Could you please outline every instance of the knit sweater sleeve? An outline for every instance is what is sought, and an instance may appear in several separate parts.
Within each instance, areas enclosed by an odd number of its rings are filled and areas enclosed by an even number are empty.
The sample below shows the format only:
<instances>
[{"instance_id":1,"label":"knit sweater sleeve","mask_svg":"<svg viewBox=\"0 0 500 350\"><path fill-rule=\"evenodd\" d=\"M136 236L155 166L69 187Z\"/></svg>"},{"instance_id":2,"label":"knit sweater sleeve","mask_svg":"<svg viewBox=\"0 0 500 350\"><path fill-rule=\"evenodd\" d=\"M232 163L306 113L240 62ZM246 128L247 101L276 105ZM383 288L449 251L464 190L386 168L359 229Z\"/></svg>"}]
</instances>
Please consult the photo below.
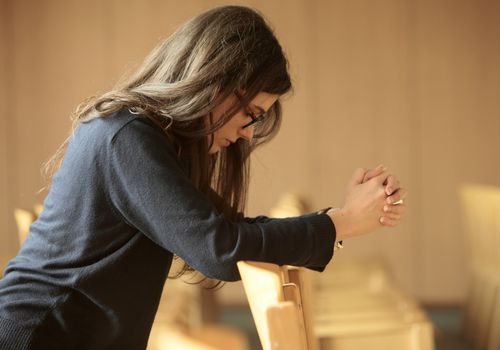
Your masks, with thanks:
<instances>
[{"instance_id":1,"label":"knit sweater sleeve","mask_svg":"<svg viewBox=\"0 0 500 350\"><path fill-rule=\"evenodd\" d=\"M274 220L274 218L270 218L264 215L260 215L255 217L246 217L245 218L244 213L238 212L237 217L238 221L243 221L249 223L261 223L270 222L268 221ZM222 199L221 198L213 189L209 189L209 192L210 198L214 198L218 200Z\"/></svg>"},{"instance_id":2,"label":"knit sweater sleeve","mask_svg":"<svg viewBox=\"0 0 500 350\"><path fill-rule=\"evenodd\" d=\"M137 118L124 125L113 137L110 142L106 162L107 175L106 186L110 203L117 215L157 244L179 256L191 266L209 277L228 281L239 280L236 264L238 260L247 260L303 266L322 271L332 258L335 239L335 229L329 217L324 214L311 214L288 219L230 221L222 214L218 212L210 200L195 187L177 161L168 140L163 133L141 118Z\"/></svg>"}]
</instances>

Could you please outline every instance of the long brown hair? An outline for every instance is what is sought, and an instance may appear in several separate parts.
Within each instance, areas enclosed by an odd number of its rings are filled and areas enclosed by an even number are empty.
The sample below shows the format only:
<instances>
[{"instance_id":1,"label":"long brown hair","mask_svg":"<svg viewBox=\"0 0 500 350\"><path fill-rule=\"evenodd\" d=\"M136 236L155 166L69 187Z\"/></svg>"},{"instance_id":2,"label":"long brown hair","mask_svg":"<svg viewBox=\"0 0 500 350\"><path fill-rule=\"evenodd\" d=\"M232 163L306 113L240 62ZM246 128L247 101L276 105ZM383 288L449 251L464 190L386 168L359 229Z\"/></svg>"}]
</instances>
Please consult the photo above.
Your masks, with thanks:
<instances>
[{"instance_id":1,"label":"long brown hair","mask_svg":"<svg viewBox=\"0 0 500 350\"><path fill-rule=\"evenodd\" d=\"M279 100L271 107L264 122L257 124L252 142L241 140L213 155L208 153L212 133L224 125L233 115L243 108L261 91L282 95L292 90L286 57L271 28L257 11L243 6L224 6L209 10L188 21L150 52L135 73L116 85L112 90L99 96L94 96L80 104L73 114L73 131L81 122L100 117L107 117L120 110L126 108L153 121L162 128L177 148L180 156L186 165L190 178L199 190L209 195L218 209L231 219L238 219L245 208L249 178L249 155L259 145L270 140L278 131L281 120L281 105ZM235 91L246 91L239 102L216 123L206 123L206 118L211 115L211 111ZM46 164L45 172L49 179L59 166L68 144L67 139Z\"/></svg>"}]
</instances>

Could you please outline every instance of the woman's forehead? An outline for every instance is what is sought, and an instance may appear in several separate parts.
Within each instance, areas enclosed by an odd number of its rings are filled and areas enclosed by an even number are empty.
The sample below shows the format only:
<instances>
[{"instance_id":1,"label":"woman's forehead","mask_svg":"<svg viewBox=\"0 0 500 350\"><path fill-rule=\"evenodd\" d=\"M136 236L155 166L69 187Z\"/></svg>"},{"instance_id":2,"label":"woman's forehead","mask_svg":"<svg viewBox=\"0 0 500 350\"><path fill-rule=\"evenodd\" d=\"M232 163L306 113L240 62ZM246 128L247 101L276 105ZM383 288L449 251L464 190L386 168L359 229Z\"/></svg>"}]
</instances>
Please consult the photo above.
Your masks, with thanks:
<instances>
[{"instance_id":1,"label":"woman's forehead","mask_svg":"<svg viewBox=\"0 0 500 350\"><path fill-rule=\"evenodd\" d=\"M278 99L279 95L267 93L268 92L260 92L250 101L249 105L251 108L255 108L257 110L261 113L265 113Z\"/></svg>"}]
</instances>

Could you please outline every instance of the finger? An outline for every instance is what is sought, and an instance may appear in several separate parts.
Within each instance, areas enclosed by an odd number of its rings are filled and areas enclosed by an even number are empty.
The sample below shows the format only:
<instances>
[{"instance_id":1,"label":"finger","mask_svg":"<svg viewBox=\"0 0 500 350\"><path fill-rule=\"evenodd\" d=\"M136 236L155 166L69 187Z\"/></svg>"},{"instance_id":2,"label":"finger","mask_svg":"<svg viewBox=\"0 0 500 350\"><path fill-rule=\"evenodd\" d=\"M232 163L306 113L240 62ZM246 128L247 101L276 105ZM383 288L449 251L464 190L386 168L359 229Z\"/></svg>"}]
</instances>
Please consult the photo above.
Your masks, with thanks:
<instances>
[{"instance_id":1,"label":"finger","mask_svg":"<svg viewBox=\"0 0 500 350\"><path fill-rule=\"evenodd\" d=\"M407 193L406 189L402 188L401 188L399 189L391 195L386 198L386 202L387 204L400 205L398 204L394 204L405 199L407 195Z\"/></svg>"},{"instance_id":2,"label":"finger","mask_svg":"<svg viewBox=\"0 0 500 350\"><path fill-rule=\"evenodd\" d=\"M385 217L381 217L380 220L379 220L382 225L389 227L395 227L397 225L397 221L395 220L390 219Z\"/></svg>"},{"instance_id":3,"label":"finger","mask_svg":"<svg viewBox=\"0 0 500 350\"><path fill-rule=\"evenodd\" d=\"M403 214L406 210L406 206L404 203L399 205L394 205L386 204L384 205L383 210L384 214L387 213L392 213Z\"/></svg>"},{"instance_id":4,"label":"finger","mask_svg":"<svg viewBox=\"0 0 500 350\"><path fill-rule=\"evenodd\" d=\"M362 182L363 183L371 179L376 176L380 175L386 168L382 165L380 165L373 169L371 169L365 172Z\"/></svg>"},{"instance_id":5,"label":"finger","mask_svg":"<svg viewBox=\"0 0 500 350\"><path fill-rule=\"evenodd\" d=\"M378 175L373 178L372 179L372 180L376 180L380 185L384 185L383 184L386 180L390 174L389 174L387 170L385 170Z\"/></svg>"},{"instance_id":6,"label":"finger","mask_svg":"<svg viewBox=\"0 0 500 350\"><path fill-rule=\"evenodd\" d=\"M398 221L402 219L402 214L396 213L384 213L382 216L382 218L385 218L393 220Z\"/></svg>"},{"instance_id":7,"label":"finger","mask_svg":"<svg viewBox=\"0 0 500 350\"><path fill-rule=\"evenodd\" d=\"M406 198L407 192L404 188L401 188L394 193L385 199L387 204L392 204L401 200L403 200Z\"/></svg>"},{"instance_id":8,"label":"finger","mask_svg":"<svg viewBox=\"0 0 500 350\"><path fill-rule=\"evenodd\" d=\"M357 168L354 172L349 182L349 185L354 186L363 183L363 179L366 172L367 171L363 168Z\"/></svg>"},{"instance_id":9,"label":"finger","mask_svg":"<svg viewBox=\"0 0 500 350\"><path fill-rule=\"evenodd\" d=\"M400 188L400 183L398 179L393 175L390 175L387 180L386 188L385 188L387 196L392 194Z\"/></svg>"}]
</instances>

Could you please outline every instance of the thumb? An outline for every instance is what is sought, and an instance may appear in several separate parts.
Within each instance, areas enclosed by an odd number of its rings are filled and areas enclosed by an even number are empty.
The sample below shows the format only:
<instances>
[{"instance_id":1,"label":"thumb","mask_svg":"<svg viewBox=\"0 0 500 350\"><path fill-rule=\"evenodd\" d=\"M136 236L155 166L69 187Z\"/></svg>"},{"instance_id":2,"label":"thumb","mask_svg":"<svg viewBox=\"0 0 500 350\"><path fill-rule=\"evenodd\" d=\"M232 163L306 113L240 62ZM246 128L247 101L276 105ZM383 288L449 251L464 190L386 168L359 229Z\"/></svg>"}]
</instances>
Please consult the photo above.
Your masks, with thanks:
<instances>
[{"instance_id":1,"label":"thumb","mask_svg":"<svg viewBox=\"0 0 500 350\"><path fill-rule=\"evenodd\" d=\"M384 171L386 170L386 167L384 165L380 165L375 168L367 171L366 171L362 182L364 183L364 182L368 181L374 177L378 176L379 175Z\"/></svg>"},{"instance_id":2,"label":"thumb","mask_svg":"<svg viewBox=\"0 0 500 350\"><path fill-rule=\"evenodd\" d=\"M376 181L381 185L383 185L385 181L386 181L389 176L389 172L385 170L378 175L373 178Z\"/></svg>"},{"instance_id":3,"label":"thumb","mask_svg":"<svg viewBox=\"0 0 500 350\"><path fill-rule=\"evenodd\" d=\"M354 172L349 182L349 185L352 186L358 185L362 183L365 175L366 170L363 168L357 168Z\"/></svg>"}]
</instances>

